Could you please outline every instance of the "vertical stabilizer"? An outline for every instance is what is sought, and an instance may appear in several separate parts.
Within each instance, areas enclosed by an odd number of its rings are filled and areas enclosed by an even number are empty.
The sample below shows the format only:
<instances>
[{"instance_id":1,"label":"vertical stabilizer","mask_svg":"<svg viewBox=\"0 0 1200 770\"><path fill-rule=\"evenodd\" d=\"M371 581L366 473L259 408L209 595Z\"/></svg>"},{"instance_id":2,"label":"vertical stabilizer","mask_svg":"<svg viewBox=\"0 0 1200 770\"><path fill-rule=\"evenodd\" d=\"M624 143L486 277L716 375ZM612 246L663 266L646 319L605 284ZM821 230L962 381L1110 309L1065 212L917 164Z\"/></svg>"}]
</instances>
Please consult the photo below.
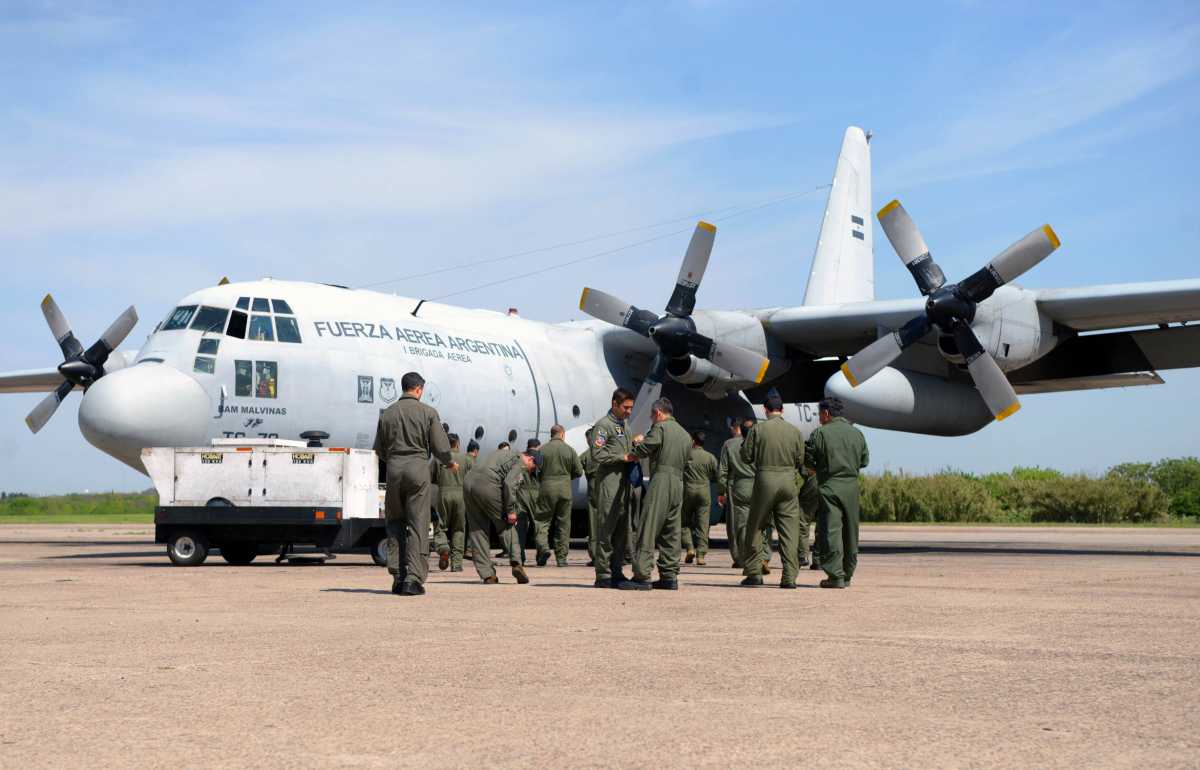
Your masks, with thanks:
<instances>
[{"instance_id":1,"label":"vertical stabilizer","mask_svg":"<svg viewBox=\"0 0 1200 770\"><path fill-rule=\"evenodd\" d=\"M868 137L860 127L850 126L845 132L832 183L807 284L803 304L807 306L869 301L874 299L872 208L871 203L871 169Z\"/></svg>"}]
</instances>

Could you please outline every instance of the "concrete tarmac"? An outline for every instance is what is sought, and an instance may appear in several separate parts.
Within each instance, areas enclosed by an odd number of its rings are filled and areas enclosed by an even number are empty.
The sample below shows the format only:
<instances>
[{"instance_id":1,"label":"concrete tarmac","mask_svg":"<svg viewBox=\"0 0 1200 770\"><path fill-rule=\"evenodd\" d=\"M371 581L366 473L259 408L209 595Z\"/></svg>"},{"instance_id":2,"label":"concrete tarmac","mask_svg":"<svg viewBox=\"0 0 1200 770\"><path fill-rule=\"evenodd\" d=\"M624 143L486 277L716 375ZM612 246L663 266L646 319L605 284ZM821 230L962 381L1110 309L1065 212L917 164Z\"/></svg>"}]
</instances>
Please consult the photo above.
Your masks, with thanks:
<instances>
[{"instance_id":1,"label":"concrete tarmac","mask_svg":"<svg viewBox=\"0 0 1200 770\"><path fill-rule=\"evenodd\" d=\"M864 551L852 589L817 590L818 572L803 571L799 591L778 590L778 559L764 589L743 589L725 551L710 554L707 567L684 567L679 593L595 590L584 553L574 550L570 568L529 568L533 584L518 587L503 567L500 586L483 586L472 572L432 572L426 597L391 596L389 577L362 555L342 556L328 566L226 565L217 555L198 568L173 568L147 526L4 526L0 532L0 767L66 766L113 767L797 767L1195 767L1200 765L1200 654L1200 530L1053 528L863 527Z\"/></svg>"}]
</instances>

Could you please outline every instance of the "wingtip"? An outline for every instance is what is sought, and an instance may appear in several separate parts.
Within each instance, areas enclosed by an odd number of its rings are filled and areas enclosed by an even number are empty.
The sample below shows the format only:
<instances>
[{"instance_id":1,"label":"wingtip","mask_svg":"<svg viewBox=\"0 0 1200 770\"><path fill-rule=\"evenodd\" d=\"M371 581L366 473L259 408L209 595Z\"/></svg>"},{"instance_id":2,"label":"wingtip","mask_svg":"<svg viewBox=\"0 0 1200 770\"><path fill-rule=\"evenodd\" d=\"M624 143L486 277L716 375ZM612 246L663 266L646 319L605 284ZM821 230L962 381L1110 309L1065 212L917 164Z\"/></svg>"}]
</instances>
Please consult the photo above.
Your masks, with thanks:
<instances>
[{"instance_id":1,"label":"wingtip","mask_svg":"<svg viewBox=\"0 0 1200 770\"><path fill-rule=\"evenodd\" d=\"M848 362L842 365L840 369L843 374L852 387L858 387L859 381L854 376L848 366Z\"/></svg>"},{"instance_id":2,"label":"wingtip","mask_svg":"<svg viewBox=\"0 0 1200 770\"><path fill-rule=\"evenodd\" d=\"M1011 416L1021 409L1021 403L1018 401L1013 403L1000 412L995 417L996 421L1002 421Z\"/></svg>"}]
</instances>

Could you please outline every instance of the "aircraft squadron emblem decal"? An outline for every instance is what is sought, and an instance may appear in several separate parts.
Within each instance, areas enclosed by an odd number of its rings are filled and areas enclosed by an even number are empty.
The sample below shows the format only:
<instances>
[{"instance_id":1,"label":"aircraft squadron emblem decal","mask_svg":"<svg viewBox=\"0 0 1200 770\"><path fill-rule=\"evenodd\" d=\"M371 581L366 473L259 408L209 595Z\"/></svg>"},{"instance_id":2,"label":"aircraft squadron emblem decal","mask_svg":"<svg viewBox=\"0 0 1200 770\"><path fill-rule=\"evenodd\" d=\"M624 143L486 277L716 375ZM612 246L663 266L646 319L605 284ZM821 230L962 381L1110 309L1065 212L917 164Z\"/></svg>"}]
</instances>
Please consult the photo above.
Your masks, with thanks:
<instances>
[{"instance_id":1,"label":"aircraft squadron emblem decal","mask_svg":"<svg viewBox=\"0 0 1200 770\"><path fill-rule=\"evenodd\" d=\"M357 395L357 399L358 403L374 403L374 380L373 376L364 376L360 375L357 379L358 384Z\"/></svg>"},{"instance_id":2,"label":"aircraft squadron emblem decal","mask_svg":"<svg viewBox=\"0 0 1200 770\"><path fill-rule=\"evenodd\" d=\"M381 378L379 385L379 396L382 401L389 404L395 401L397 397L397 392L394 379L390 378Z\"/></svg>"}]
</instances>

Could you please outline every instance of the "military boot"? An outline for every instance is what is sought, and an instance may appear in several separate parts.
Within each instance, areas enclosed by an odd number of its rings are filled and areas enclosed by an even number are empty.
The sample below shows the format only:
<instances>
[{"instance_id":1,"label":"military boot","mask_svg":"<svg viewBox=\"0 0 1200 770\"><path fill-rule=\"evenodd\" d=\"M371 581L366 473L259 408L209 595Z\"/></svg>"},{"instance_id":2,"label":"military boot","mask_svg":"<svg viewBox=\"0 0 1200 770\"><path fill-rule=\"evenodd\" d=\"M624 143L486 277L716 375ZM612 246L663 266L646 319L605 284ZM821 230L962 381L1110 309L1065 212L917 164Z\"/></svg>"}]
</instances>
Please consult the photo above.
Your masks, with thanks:
<instances>
[{"instance_id":1,"label":"military boot","mask_svg":"<svg viewBox=\"0 0 1200 770\"><path fill-rule=\"evenodd\" d=\"M518 584L528 584L530 581L528 576L524 568L521 564L512 564L512 574Z\"/></svg>"}]
</instances>

